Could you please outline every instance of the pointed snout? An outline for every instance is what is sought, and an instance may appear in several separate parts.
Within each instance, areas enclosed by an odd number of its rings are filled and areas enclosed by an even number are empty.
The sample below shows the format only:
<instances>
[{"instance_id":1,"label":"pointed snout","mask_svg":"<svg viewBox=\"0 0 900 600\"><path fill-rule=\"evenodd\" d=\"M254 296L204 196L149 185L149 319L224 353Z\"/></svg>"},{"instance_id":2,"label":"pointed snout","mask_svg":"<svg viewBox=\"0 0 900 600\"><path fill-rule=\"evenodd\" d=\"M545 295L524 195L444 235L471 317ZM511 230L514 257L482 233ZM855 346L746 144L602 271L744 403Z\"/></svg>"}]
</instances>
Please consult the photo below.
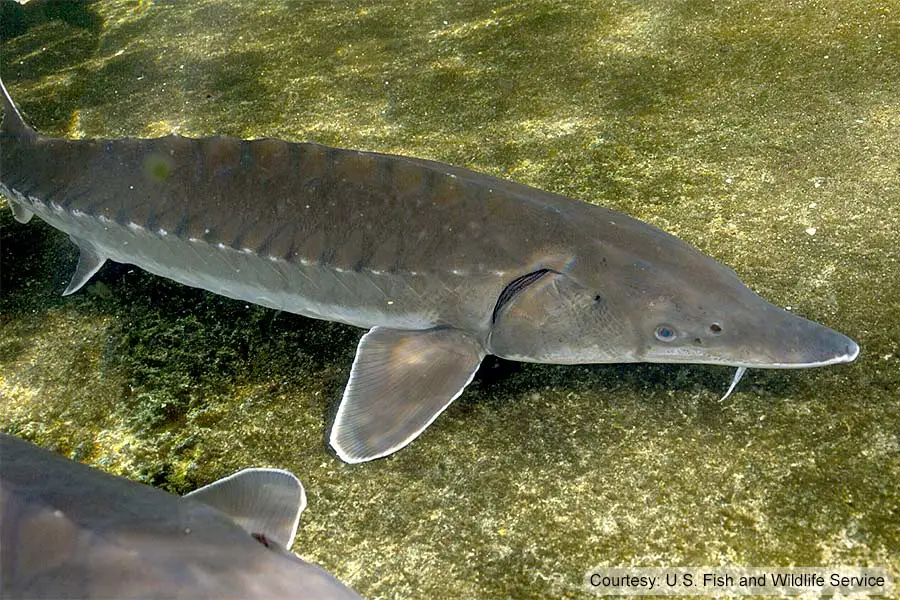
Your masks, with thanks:
<instances>
[{"instance_id":1,"label":"pointed snout","mask_svg":"<svg viewBox=\"0 0 900 600\"><path fill-rule=\"evenodd\" d=\"M766 332L757 348L757 357L763 360L755 366L769 368L804 368L851 362L857 358L860 349L855 341L843 334L820 324L792 314L775 306L771 306L770 322L771 326L760 330Z\"/></svg>"}]
</instances>

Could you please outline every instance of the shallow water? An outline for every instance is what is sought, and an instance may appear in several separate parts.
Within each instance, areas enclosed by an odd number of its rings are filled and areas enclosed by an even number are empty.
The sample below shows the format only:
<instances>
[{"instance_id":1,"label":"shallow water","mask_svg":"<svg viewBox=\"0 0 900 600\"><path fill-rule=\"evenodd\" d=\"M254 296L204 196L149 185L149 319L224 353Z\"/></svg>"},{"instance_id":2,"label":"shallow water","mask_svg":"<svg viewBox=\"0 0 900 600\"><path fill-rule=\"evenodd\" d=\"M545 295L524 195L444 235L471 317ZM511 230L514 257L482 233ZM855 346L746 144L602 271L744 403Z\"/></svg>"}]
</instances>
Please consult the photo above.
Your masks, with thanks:
<instances>
[{"instance_id":1,"label":"shallow water","mask_svg":"<svg viewBox=\"0 0 900 600\"><path fill-rule=\"evenodd\" d=\"M663 227L728 265L765 298L854 337L863 350L855 364L803 371L750 371L731 397L720 403L732 371L714 367L653 365L567 367L488 361L468 391L417 441L388 460L347 467L326 451L325 432L350 369L359 330L253 307L174 284L128 266L109 265L78 295L61 298L77 252L63 235L36 221L21 226L3 209L0 314L0 428L110 471L182 492L248 465L290 468L306 483L310 498L294 551L328 569L367 597L580 597L584 572L596 565L870 565L900 574L900 360L900 145L900 7L894 2L465 2L380 3L256 2L96 2L74 10L35 0L22 7L2 4L0 66L4 80L29 122L45 134L84 137L229 134L248 138L269 136L438 159L608 206Z\"/></svg>"}]
</instances>

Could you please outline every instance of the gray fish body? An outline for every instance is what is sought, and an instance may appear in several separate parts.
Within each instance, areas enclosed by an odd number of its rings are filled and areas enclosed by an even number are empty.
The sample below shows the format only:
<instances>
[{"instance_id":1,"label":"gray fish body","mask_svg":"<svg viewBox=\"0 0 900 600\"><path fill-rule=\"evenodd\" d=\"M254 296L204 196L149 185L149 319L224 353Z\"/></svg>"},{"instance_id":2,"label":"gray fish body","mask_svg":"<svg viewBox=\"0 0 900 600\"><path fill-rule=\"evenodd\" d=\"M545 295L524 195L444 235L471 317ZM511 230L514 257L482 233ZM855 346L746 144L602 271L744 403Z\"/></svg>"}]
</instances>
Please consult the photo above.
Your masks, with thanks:
<instances>
[{"instance_id":1,"label":"gray fish body","mask_svg":"<svg viewBox=\"0 0 900 600\"><path fill-rule=\"evenodd\" d=\"M523 258L505 234L501 237L493 224L515 218L518 207L509 201L510 193L485 184L504 182L468 172L479 179L473 182L449 173L449 166L410 159L267 139L249 141L220 137L199 140L172 136L149 140L63 140L43 137L2 139L2 178L4 193L41 218L111 260L136 265L161 276L227 296L299 314L370 328L378 325L402 329L423 329L443 324L487 336L494 303L508 281L542 265L542 254ZM554 230L563 232L567 215L536 204L533 231L521 232L552 248Z\"/></svg>"},{"instance_id":2,"label":"gray fish body","mask_svg":"<svg viewBox=\"0 0 900 600\"><path fill-rule=\"evenodd\" d=\"M106 259L135 264L153 273L227 296L316 318L340 321L372 330L361 340L330 440L342 459L356 462L384 456L410 442L463 391L486 353L521 361L560 363L685 362L729 365L744 368L798 368L853 361L859 349L848 337L771 305L748 289L731 270L675 237L624 214L449 165L425 160L265 139L249 141L220 137L195 140L175 136L146 140L64 140L41 137L23 123L6 95L0 162L0 191L11 198L20 221L34 213L71 236L83 253L68 293L79 288Z\"/></svg>"},{"instance_id":3,"label":"gray fish body","mask_svg":"<svg viewBox=\"0 0 900 600\"><path fill-rule=\"evenodd\" d=\"M8 435L0 434L0 537L3 549L0 559L0 591L3 598L289 598L350 599L359 597L324 571L283 550L262 544L222 512L189 496L182 498L82 465Z\"/></svg>"}]
</instances>

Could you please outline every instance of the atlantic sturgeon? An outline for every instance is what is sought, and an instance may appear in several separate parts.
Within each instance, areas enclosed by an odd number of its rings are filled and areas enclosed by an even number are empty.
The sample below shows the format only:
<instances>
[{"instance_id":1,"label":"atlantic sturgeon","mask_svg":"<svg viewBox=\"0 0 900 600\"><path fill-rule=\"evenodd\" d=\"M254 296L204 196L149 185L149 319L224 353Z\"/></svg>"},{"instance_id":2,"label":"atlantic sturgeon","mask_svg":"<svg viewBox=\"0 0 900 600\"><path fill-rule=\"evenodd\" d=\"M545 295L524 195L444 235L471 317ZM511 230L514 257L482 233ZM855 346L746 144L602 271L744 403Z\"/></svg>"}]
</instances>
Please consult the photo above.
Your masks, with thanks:
<instances>
[{"instance_id":1,"label":"atlantic sturgeon","mask_svg":"<svg viewBox=\"0 0 900 600\"><path fill-rule=\"evenodd\" d=\"M307 499L302 485L292 473L276 469L246 469L181 497L99 471L9 435L0 433L0 586L2 598L288 598L318 600L352 600L360 597L319 567L303 561L289 552Z\"/></svg>"},{"instance_id":2,"label":"atlantic sturgeon","mask_svg":"<svg viewBox=\"0 0 900 600\"><path fill-rule=\"evenodd\" d=\"M568 364L642 362L699 363L738 366L729 394L747 368L802 368L854 361L860 348L849 337L771 305L744 285L733 271L663 230L618 212L440 162L273 139L244 140L219 136L193 140L175 134L155 139L61 139L42 136L26 125L3 87L4 119L0 128L0 191L10 199L15 218L24 223L34 214L68 234L81 251L76 271L64 294L76 292L108 260L137 265L154 274L229 297L315 318L338 321L365 328L329 438L339 458L356 463L385 456L410 443L462 393L487 353L518 361Z\"/></svg>"}]
</instances>

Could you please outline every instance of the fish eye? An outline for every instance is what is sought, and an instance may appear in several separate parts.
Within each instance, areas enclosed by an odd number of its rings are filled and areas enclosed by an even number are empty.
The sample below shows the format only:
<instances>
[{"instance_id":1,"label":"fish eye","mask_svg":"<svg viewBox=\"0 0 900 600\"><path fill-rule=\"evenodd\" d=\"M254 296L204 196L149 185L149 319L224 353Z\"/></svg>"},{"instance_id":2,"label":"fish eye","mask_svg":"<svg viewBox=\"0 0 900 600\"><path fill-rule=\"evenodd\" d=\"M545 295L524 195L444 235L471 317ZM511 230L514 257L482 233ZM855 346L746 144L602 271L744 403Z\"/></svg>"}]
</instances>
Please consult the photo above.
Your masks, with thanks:
<instances>
[{"instance_id":1,"label":"fish eye","mask_svg":"<svg viewBox=\"0 0 900 600\"><path fill-rule=\"evenodd\" d=\"M658 326L655 331L655 337L659 340L664 342L668 342L673 341L677 337L675 329L672 326L665 324Z\"/></svg>"},{"instance_id":2,"label":"fish eye","mask_svg":"<svg viewBox=\"0 0 900 600\"><path fill-rule=\"evenodd\" d=\"M718 323L712 323L709 328L710 332L717 335L721 333L722 331L722 326Z\"/></svg>"}]
</instances>

